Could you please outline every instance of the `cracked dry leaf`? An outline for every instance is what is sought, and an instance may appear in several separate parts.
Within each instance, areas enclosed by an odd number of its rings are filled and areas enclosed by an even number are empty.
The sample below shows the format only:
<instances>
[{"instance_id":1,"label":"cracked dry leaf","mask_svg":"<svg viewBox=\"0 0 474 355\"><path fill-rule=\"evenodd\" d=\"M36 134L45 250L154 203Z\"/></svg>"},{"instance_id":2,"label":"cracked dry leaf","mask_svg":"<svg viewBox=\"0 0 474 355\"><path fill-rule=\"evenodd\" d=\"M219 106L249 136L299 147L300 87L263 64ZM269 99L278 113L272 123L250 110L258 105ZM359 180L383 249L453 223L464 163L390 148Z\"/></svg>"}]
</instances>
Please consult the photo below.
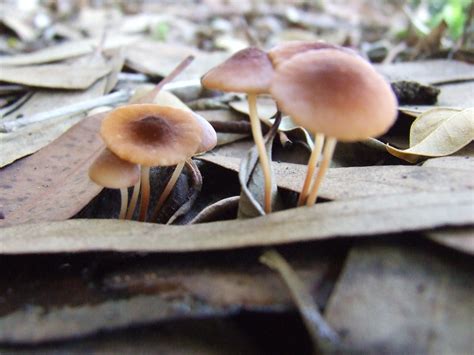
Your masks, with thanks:
<instances>
[{"instance_id":1,"label":"cracked dry leaf","mask_svg":"<svg viewBox=\"0 0 474 355\"><path fill-rule=\"evenodd\" d=\"M416 119L411 128L410 133L410 148L405 150L395 148L388 145L386 147L387 151L398 158L414 163L425 157L438 157L453 154L470 143L474 138L474 107L457 112L453 112L449 109L434 109L426 112Z\"/></svg>"},{"instance_id":2,"label":"cracked dry leaf","mask_svg":"<svg viewBox=\"0 0 474 355\"><path fill-rule=\"evenodd\" d=\"M344 237L375 236L412 231L419 231L441 227L473 226L474 222L472 211L472 197L464 191L458 192L415 192L404 194L377 196L319 203L311 207L296 208L277 212L256 218L179 226L169 225L160 225L133 221L77 219L58 222L46 222L34 224L26 224L0 229L0 254L20 254L98 251L143 252L183 252L240 248L265 245L286 244L305 241ZM404 233L408 239L412 234Z\"/></svg>"}]
</instances>

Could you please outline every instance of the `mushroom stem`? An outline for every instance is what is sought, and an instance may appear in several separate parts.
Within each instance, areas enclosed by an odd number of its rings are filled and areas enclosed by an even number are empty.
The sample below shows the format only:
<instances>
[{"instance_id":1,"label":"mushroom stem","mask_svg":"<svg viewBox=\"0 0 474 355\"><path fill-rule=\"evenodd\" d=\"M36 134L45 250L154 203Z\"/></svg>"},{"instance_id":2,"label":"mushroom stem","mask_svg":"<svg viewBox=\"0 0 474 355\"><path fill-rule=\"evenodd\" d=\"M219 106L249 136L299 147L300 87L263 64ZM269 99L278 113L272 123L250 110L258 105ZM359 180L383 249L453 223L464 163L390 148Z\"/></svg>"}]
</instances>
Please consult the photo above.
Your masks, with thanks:
<instances>
[{"instance_id":1,"label":"mushroom stem","mask_svg":"<svg viewBox=\"0 0 474 355\"><path fill-rule=\"evenodd\" d=\"M119 217L119 219L125 219L126 214L127 210L128 200L128 188L125 187L120 189L121 199L121 207Z\"/></svg>"},{"instance_id":2,"label":"mushroom stem","mask_svg":"<svg viewBox=\"0 0 474 355\"><path fill-rule=\"evenodd\" d=\"M177 181L185 165L185 160L177 165L176 166L169 180L159 198L155 207L154 212L153 212L151 221L156 221L158 217L158 215L164 203L169 196Z\"/></svg>"},{"instance_id":3,"label":"mushroom stem","mask_svg":"<svg viewBox=\"0 0 474 355\"><path fill-rule=\"evenodd\" d=\"M131 198L129 207L126 215L126 219L128 220L132 219L138 200L140 189L140 179L134 186L132 196Z\"/></svg>"},{"instance_id":4,"label":"mushroom stem","mask_svg":"<svg viewBox=\"0 0 474 355\"><path fill-rule=\"evenodd\" d=\"M315 135L315 145L313 149L308 162L307 173L305 178L303 187L300 194L297 206L303 206L308 196L308 193L317 163L321 153L324 142L324 134L319 133Z\"/></svg>"},{"instance_id":5,"label":"mushroom stem","mask_svg":"<svg viewBox=\"0 0 474 355\"><path fill-rule=\"evenodd\" d=\"M150 183L149 179L150 171L150 167L146 166L142 166L141 171L141 199L139 217L139 221L145 221L146 219L148 208L150 196Z\"/></svg>"},{"instance_id":6,"label":"mushroom stem","mask_svg":"<svg viewBox=\"0 0 474 355\"><path fill-rule=\"evenodd\" d=\"M256 94L248 94L249 112L253 138L257 147L259 158L260 163L263 171L264 179L264 189L265 193L264 202L264 207L265 213L271 213L271 195L272 191L271 170L270 164L268 156L266 152L265 145L262 134L260 121L258 117L257 108Z\"/></svg>"},{"instance_id":7,"label":"mushroom stem","mask_svg":"<svg viewBox=\"0 0 474 355\"><path fill-rule=\"evenodd\" d=\"M333 137L328 137L325 146L324 145L323 157L318 171L306 203L307 206L311 206L315 203L318 196L319 189L325 175L329 167L335 148L337 141L337 139Z\"/></svg>"}]
</instances>

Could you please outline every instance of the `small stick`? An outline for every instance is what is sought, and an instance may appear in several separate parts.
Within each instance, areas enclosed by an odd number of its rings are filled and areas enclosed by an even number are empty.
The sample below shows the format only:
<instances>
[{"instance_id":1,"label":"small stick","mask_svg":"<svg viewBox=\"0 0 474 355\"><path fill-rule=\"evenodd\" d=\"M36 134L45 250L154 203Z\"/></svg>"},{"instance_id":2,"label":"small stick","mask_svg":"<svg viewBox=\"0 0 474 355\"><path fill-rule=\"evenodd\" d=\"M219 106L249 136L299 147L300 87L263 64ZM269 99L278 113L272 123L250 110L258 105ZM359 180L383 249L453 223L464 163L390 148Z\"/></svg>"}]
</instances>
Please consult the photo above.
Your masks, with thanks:
<instances>
[{"instance_id":1,"label":"small stick","mask_svg":"<svg viewBox=\"0 0 474 355\"><path fill-rule=\"evenodd\" d=\"M75 114L100 106L106 106L128 101L131 96L131 90L121 90L114 93L88 100L49 111L22 118L12 121L8 121L0 124L0 132L4 132L7 133L30 124L39 122L54 118Z\"/></svg>"},{"instance_id":2,"label":"small stick","mask_svg":"<svg viewBox=\"0 0 474 355\"><path fill-rule=\"evenodd\" d=\"M169 196L177 181L185 165L185 160L177 165L176 166L169 180L159 198L155 207L154 211L152 215L151 221L156 221L158 218L158 216L162 206Z\"/></svg>"},{"instance_id":3,"label":"small stick","mask_svg":"<svg viewBox=\"0 0 474 355\"><path fill-rule=\"evenodd\" d=\"M152 103L158 94L164 86L170 82L176 77L185 69L189 66L194 59L194 56L190 55L183 60L171 73L164 78L156 85L154 89L142 97L137 100L136 103Z\"/></svg>"},{"instance_id":4,"label":"small stick","mask_svg":"<svg viewBox=\"0 0 474 355\"><path fill-rule=\"evenodd\" d=\"M312 151L309 161L308 160L307 173L304 182L303 187L300 194L297 206L303 206L307 198L310 186L318 160L320 156L324 142L324 134L318 133L315 137L315 145Z\"/></svg>"},{"instance_id":5,"label":"small stick","mask_svg":"<svg viewBox=\"0 0 474 355\"><path fill-rule=\"evenodd\" d=\"M310 193L307 200L306 205L310 206L314 205L317 199L320 186L328 169L337 143L337 139L333 137L328 137L328 138L324 147L323 156L320 167L318 171Z\"/></svg>"}]
</instances>

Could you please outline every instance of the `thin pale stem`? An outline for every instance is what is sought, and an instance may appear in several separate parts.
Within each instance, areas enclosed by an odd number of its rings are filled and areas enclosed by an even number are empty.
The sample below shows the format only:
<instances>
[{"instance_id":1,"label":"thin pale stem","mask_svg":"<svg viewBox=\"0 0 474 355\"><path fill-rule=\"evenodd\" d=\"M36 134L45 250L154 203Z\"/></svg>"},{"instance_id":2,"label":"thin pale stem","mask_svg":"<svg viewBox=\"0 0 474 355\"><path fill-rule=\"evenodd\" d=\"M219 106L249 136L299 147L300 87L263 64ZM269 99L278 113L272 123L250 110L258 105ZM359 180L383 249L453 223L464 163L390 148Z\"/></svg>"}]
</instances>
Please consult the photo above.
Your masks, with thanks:
<instances>
[{"instance_id":1,"label":"thin pale stem","mask_svg":"<svg viewBox=\"0 0 474 355\"><path fill-rule=\"evenodd\" d=\"M323 157L310 193L307 200L306 205L311 207L316 202L321 184L327 171L329 168L332 157L334 153L335 148L337 141L337 139L333 137L328 137L325 146L324 145Z\"/></svg>"},{"instance_id":2,"label":"thin pale stem","mask_svg":"<svg viewBox=\"0 0 474 355\"><path fill-rule=\"evenodd\" d=\"M149 204L150 196L150 183L149 179L150 171L150 167L145 166L141 166L141 199L139 217L139 221L145 221L146 219Z\"/></svg>"},{"instance_id":3,"label":"thin pale stem","mask_svg":"<svg viewBox=\"0 0 474 355\"><path fill-rule=\"evenodd\" d=\"M183 161L176 166L169 180L159 198L155 207L152 217L151 221L156 221L161 208L171 193L172 190L176 184L181 173L185 165L185 161Z\"/></svg>"},{"instance_id":4,"label":"thin pale stem","mask_svg":"<svg viewBox=\"0 0 474 355\"><path fill-rule=\"evenodd\" d=\"M257 108L256 94L248 94L249 110L250 121L252 130L252 134L258 151L259 159L262 169L264 177L264 207L265 213L270 213L272 208L271 204L272 192L272 188L271 169L269 159L265 148L265 144L263 138L260 121L258 117Z\"/></svg>"},{"instance_id":5,"label":"thin pale stem","mask_svg":"<svg viewBox=\"0 0 474 355\"><path fill-rule=\"evenodd\" d=\"M121 207L119 217L119 219L125 219L126 214L127 210L128 200L128 188L126 187L120 189L121 199Z\"/></svg>"},{"instance_id":6,"label":"thin pale stem","mask_svg":"<svg viewBox=\"0 0 474 355\"><path fill-rule=\"evenodd\" d=\"M138 200L140 189L141 184L140 183L140 179L135 186L134 185L132 196L131 198L129 207L126 215L126 219L128 220L132 219Z\"/></svg>"},{"instance_id":7,"label":"thin pale stem","mask_svg":"<svg viewBox=\"0 0 474 355\"><path fill-rule=\"evenodd\" d=\"M307 173L305 178L303 187L300 194L297 206L301 206L305 204L308 194L311 183L317 163L321 154L322 149L324 142L324 134L319 133L315 135L315 144L308 162Z\"/></svg>"}]
</instances>

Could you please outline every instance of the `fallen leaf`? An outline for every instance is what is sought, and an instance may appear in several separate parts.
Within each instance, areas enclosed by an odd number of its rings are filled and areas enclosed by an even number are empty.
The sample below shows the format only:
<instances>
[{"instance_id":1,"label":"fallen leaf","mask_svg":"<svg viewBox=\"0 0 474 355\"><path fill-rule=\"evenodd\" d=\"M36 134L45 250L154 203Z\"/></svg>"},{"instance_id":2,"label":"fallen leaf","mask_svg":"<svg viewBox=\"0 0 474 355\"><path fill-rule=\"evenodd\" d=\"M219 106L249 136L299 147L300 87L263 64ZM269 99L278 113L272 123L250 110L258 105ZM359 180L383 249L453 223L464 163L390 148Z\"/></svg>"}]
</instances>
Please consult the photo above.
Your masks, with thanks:
<instances>
[{"instance_id":1,"label":"fallen leaf","mask_svg":"<svg viewBox=\"0 0 474 355\"><path fill-rule=\"evenodd\" d=\"M277 111L277 107L275 101L271 97L263 96L258 96L257 99L257 111L260 119L268 123L268 120L276 115ZM249 116L249 107L248 102L245 98L244 100L239 100L230 102L229 105L231 107L235 110L248 116Z\"/></svg>"},{"instance_id":2,"label":"fallen leaf","mask_svg":"<svg viewBox=\"0 0 474 355\"><path fill-rule=\"evenodd\" d=\"M406 194L387 195L321 203L311 207L297 208L273 213L257 218L180 226L169 225L165 226L133 221L107 220L72 220L19 225L0 229L0 254L48 253L98 251L157 252L176 252L238 248L316 240L339 237L374 236L384 234L423 230L451 226L466 226L474 224L471 195L462 192L417 192ZM66 204L71 209L71 200Z\"/></svg>"},{"instance_id":3,"label":"fallen leaf","mask_svg":"<svg viewBox=\"0 0 474 355\"><path fill-rule=\"evenodd\" d=\"M415 81L424 84L431 84L429 85L448 83L458 81L465 81L474 80L474 65L459 61L443 59L438 59L434 60L430 60L410 62L403 62L391 64L375 64L374 68L391 81L404 81L402 80Z\"/></svg>"},{"instance_id":4,"label":"fallen leaf","mask_svg":"<svg viewBox=\"0 0 474 355\"><path fill-rule=\"evenodd\" d=\"M470 171L456 170L432 167L406 166L368 166L366 167L356 167L334 168L329 169L325 180L321 187L320 196L328 200L372 196L393 195L414 192L426 192L471 191L474 187ZM273 162L273 170L279 187L297 192L301 191L306 171L306 165ZM207 154L198 158L234 171L239 171L240 158L228 157Z\"/></svg>"},{"instance_id":5,"label":"fallen leaf","mask_svg":"<svg viewBox=\"0 0 474 355\"><path fill-rule=\"evenodd\" d=\"M93 63L89 64L83 63L80 65L74 62L66 64L49 64L32 66L12 67L3 67L0 73L0 81L1 81L37 87L63 89L85 89L89 87L96 81L110 72L111 68L107 64L100 65Z\"/></svg>"},{"instance_id":6,"label":"fallen leaf","mask_svg":"<svg viewBox=\"0 0 474 355\"><path fill-rule=\"evenodd\" d=\"M30 53L4 56L0 56L0 66L14 66L29 65L53 62L88 54L93 52L95 48L93 48L99 44L100 39L93 38L84 40L71 41L61 44L49 47ZM128 45L138 40L140 38L136 36L111 36L106 38L104 45L104 50L108 50Z\"/></svg>"},{"instance_id":7,"label":"fallen leaf","mask_svg":"<svg viewBox=\"0 0 474 355\"><path fill-rule=\"evenodd\" d=\"M244 311L256 311L277 312L292 309L291 298L277 275L257 263L258 254L251 251L233 251L209 257L190 258L186 255L176 255L170 259L159 256L145 256L85 257L57 256L25 258L12 257L7 261L8 269L2 270L0 286L2 297L0 320L0 343L19 343L28 344L88 335L107 330L181 319L227 316ZM286 253L301 278L315 292L333 282L330 272L342 259L346 248L332 248L323 251L313 246L303 250ZM324 298L318 296L318 302L325 302ZM94 264L94 271L89 269Z\"/></svg>"},{"instance_id":8,"label":"fallen leaf","mask_svg":"<svg viewBox=\"0 0 474 355\"><path fill-rule=\"evenodd\" d=\"M474 345L472 326L474 300L472 296L473 274L470 260L440 254L427 249L425 245L409 245L373 243L365 243L353 249L350 253L339 281L330 299L326 312L328 322L343 335L343 341L356 353L402 353L463 354L470 353Z\"/></svg>"},{"instance_id":9,"label":"fallen leaf","mask_svg":"<svg viewBox=\"0 0 474 355\"><path fill-rule=\"evenodd\" d=\"M425 232L424 235L428 238L438 243L456 250L464 252L469 254L474 255L474 228L466 228L464 229L456 229L446 230L440 229L438 230Z\"/></svg>"},{"instance_id":10,"label":"fallen leaf","mask_svg":"<svg viewBox=\"0 0 474 355\"><path fill-rule=\"evenodd\" d=\"M387 145L387 151L397 157L412 163L416 162L424 157L432 157L445 156L454 153L469 144L474 138L474 108L470 108L462 111L453 113L446 109L439 111L436 110L435 116L432 111L428 111L421 115L413 124L410 134L410 148L405 150L395 148L391 146Z\"/></svg>"},{"instance_id":11,"label":"fallen leaf","mask_svg":"<svg viewBox=\"0 0 474 355\"><path fill-rule=\"evenodd\" d=\"M90 181L87 173L90 163L103 148L103 143L98 134L103 114L99 114L85 119L39 152L0 170L0 205L5 218L0 220L0 226L38 221L55 220L63 220L71 217L78 212L95 196L100 192L102 188Z\"/></svg>"},{"instance_id":12,"label":"fallen leaf","mask_svg":"<svg viewBox=\"0 0 474 355\"><path fill-rule=\"evenodd\" d=\"M224 219L222 218L230 215L230 218L223 218L226 219L234 219L237 217L237 213L240 197L241 196L233 196L218 201L208 206L201 211L188 223L193 224L213 222Z\"/></svg>"}]
</instances>

